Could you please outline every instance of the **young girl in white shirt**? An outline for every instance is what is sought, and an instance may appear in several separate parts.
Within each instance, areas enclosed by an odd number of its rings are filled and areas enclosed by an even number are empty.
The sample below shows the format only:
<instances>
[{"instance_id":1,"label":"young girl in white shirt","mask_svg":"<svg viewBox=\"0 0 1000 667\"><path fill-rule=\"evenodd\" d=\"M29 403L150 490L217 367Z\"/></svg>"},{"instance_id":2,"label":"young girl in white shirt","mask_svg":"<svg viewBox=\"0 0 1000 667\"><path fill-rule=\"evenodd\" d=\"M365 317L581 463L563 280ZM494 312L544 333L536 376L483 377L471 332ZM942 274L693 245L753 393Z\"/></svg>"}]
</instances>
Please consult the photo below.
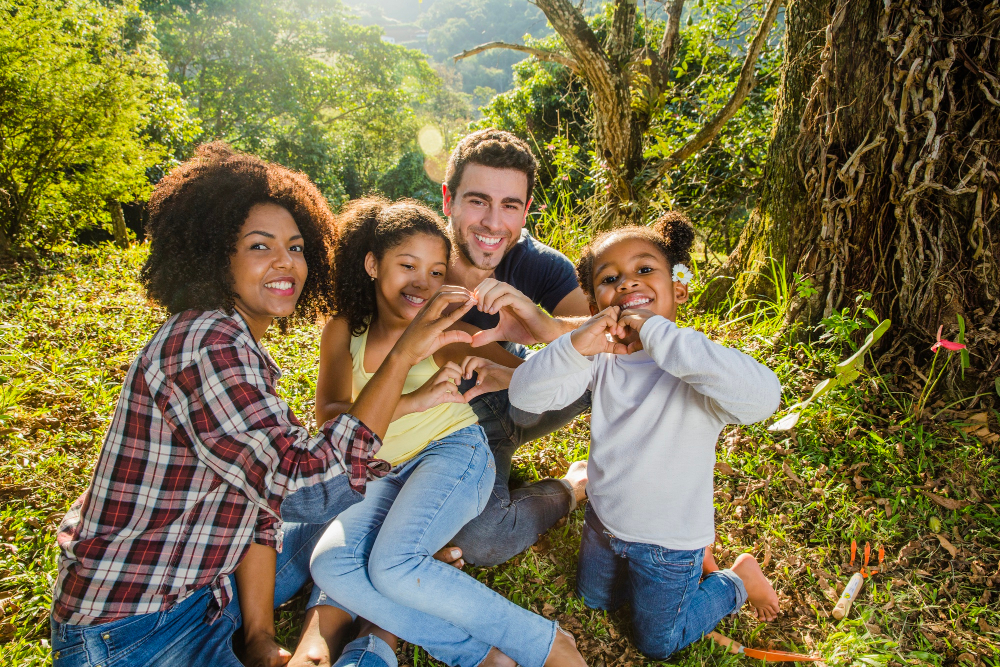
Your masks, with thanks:
<instances>
[{"instance_id":1,"label":"young girl in white shirt","mask_svg":"<svg viewBox=\"0 0 1000 667\"><path fill-rule=\"evenodd\" d=\"M716 441L726 423L748 424L765 419L778 407L782 388L773 372L744 353L712 342L700 332L675 325L676 306L688 299L686 266L694 232L683 215L670 212L652 227L625 227L600 235L585 248L576 267L581 286L590 298L593 318L528 359L514 374L510 388L511 404L532 414L561 408L590 388L593 398L587 511L579 559L577 592L590 608L613 609L630 602L636 646L650 658L663 659L711 631L723 617L738 610L748 599L760 620L772 621L778 613L777 594L750 553L739 556L731 569L702 572L707 545L714 543L713 473Z\"/></svg>"}]
</instances>

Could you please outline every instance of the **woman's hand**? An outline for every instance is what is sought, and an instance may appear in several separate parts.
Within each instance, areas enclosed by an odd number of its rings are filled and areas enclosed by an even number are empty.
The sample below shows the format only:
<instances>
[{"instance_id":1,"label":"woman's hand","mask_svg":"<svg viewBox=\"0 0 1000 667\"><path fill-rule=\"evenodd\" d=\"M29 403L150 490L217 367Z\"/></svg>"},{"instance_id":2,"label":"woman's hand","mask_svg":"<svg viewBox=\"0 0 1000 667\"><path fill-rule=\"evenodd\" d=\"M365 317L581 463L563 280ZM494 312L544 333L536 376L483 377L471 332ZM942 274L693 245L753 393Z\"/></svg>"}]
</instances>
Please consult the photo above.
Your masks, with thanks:
<instances>
[{"instance_id":1,"label":"woman's hand","mask_svg":"<svg viewBox=\"0 0 1000 667\"><path fill-rule=\"evenodd\" d=\"M455 329L447 330L476 304L475 296L468 290L462 287L445 285L426 303L400 337L393 348L393 352L401 354L411 367L429 356L443 346L454 343L472 343L472 336L467 332Z\"/></svg>"},{"instance_id":2,"label":"woman's hand","mask_svg":"<svg viewBox=\"0 0 1000 667\"><path fill-rule=\"evenodd\" d=\"M626 344L628 354L644 349L639 334L640 330L647 320L657 315L649 309L628 309L621 312L618 321L626 330L626 334L621 337L622 342Z\"/></svg>"},{"instance_id":3,"label":"woman's hand","mask_svg":"<svg viewBox=\"0 0 1000 667\"><path fill-rule=\"evenodd\" d=\"M480 357L469 356L462 363L462 378L468 380L472 379L473 373L477 374L477 381L475 386L466 391L464 398L468 401L482 394L503 390L509 388L514 369Z\"/></svg>"},{"instance_id":4,"label":"woman's hand","mask_svg":"<svg viewBox=\"0 0 1000 667\"><path fill-rule=\"evenodd\" d=\"M448 362L420 387L416 390L403 396L400 402L403 414L422 412L444 403L464 403L468 400L459 392L457 384L463 376L463 369L458 365L452 362Z\"/></svg>"},{"instance_id":5,"label":"woman's hand","mask_svg":"<svg viewBox=\"0 0 1000 667\"><path fill-rule=\"evenodd\" d=\"M574 347L581 355L592 356L600 353L629 354L628 346L620 341L627 333L625 327L619 323L620 310L618 306L611 306L595 315L585 322L571 334L571 341Z\"/></svg>"}]
</instances>

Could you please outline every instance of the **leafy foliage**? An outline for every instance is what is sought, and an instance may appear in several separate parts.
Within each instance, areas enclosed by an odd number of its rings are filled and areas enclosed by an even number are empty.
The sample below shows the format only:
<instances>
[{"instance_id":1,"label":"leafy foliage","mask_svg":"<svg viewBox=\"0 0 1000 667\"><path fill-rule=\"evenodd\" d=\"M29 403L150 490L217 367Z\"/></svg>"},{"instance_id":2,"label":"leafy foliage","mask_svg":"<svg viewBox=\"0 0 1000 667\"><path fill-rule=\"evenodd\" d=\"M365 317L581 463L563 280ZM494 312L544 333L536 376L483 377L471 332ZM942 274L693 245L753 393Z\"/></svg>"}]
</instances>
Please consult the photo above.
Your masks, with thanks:
<instances>
[{"instance_id":1,"label":"leafy foliage","mask_svg":"<svg viewBox=\"0 0 1000 667\"><path fill-rule=\"evenodd\" d=\"M334 203L374 188L383 172L393 167L402 155L413 148L417 127L414 106L440 93L440 81L420 53L382 41L380 29L353 24L342 3L325 0L237 0L222 3L205 0L173 0L149 3L171 79L179 85L205 131L199 140L222 139L239 148L305 172Z\"/></svg>"},{"instance_id":2,"label":"leafy foliage","mask_svg":"<svg viewBox=\"0 0 1000 667\"><path fill-rule=\"evenodd\" d=\"M146 171L167 168L173 150L189 141L196 130L180 99L177 87L169 83L152 34L152 25L133 2L103 4L94 0L0 0L0 235L0 255L11 245L50 246L81 227L110 223L107 200L126 202L144 198L150 189Z\"/></svg>"},{"instance_id":3,"label":"leafy foliage","mask_svg":"<svg viewBox=\"0 0 1000 667\"><path fill-rule=\"evenodd\" d=\"M783 52L779 38L773 38L756 63L756 86L746 102L707 148L669 173L659 189L651 195L647 215L651 220L662 211L677 208L685 210L699 230L704 262L731 250L754 205L770 134L772 115ZM687 26L675 66L673 88L668 91L647 132L646 158L665 157L678 148L726 103L734 90L743 60L743 45L755 27L754 16L760 13L763 2L744 3L733 0L702 0L686 17ZM484 116L478 125L503 127L542 146L551 143L553 136L562 135L580 150L580 177L574 177L569 186L577 192L576 205L606 184L601 161L595 160L589 96L580 81L564 67L529 59L515 66L515 88L494 98L483 110ZM654 12L638 17L634 48L657 44L662 37L665 22ZM589 20L598 40L606 40L611 19L610 4ZM546 154L540 183L545 187L564 175ZM640 85L643 74L636 72L632 105L649 107L660 102L644 99ZM527 40L527 45L548 50L559 50L561 39L554 35L541 40ZM573 214L586 216L586 209Z\"/></svg>"}]
</instances>

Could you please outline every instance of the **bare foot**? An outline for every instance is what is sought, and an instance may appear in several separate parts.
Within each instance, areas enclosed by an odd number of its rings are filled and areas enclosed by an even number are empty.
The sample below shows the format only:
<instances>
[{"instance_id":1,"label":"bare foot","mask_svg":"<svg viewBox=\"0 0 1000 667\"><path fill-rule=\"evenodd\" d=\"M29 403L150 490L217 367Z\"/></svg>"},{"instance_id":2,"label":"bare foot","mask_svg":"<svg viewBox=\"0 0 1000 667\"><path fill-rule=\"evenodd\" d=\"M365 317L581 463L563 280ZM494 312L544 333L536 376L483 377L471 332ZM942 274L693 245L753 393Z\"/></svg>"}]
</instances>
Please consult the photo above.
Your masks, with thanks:
<instances>
[{"instance_id":1,"label":"bare foot","mask_svg":"<svg viewBox=\"0 0 1000 667\"><path fill-rule=\"evenodd\" d=\"M755 609L758 619L762 621L773 621L779 612L779 601L776 593L771 584L764 574L755 558L751 554L745 553L737 557L731 569L741 578L747 591L749 604Z\"/></svg>"},{"instance_id":2,"label":"bare foot","mask_svg":"<svg viewBox=\"0 0 1000 667\"><path fill-rule=\"evenodd\" d=\"M373 635L381 639L395 652L398 644L398 638L365 618L361 620L358 636L363 637L369 635Z\"/></svg>"},{"instance_id":3,"label":"bare foot","mask_svg":"<svg viewBox=\"0 0 1000 667\"><path fill-rule=\"evenodd\" d=\"M586 498L586 488L588 481L587 461L576 461L571 464L564 478L572 487L575 493L576 500L578 503Z\"/></svg>"},{"instance_id":4,"label":"bare foot","mask_svg":"<svg viewBox=\"0 0 1000 667\"><path fill-rule=\"evenodd\" d=\"M440 561L453 566L461 570L465 563L463 558L461 549L457 547L448 547L444 547L434 554L434 558Z\"/></svg>"},{"instance_id":5,"label":"bare foot","mask_svg":"<svg viewBox=\"0 0 1000 667\"><path fill-rule=\"evenodd\" d=\"M517 667L516 662L512 659L498 650L497 648L493 647L478 667Z\"/></svg>"},{"instance_id":6,"label":"bare foot","mask_svg":"<svg viewBox=\"0 0 1000 667\"><path fill-rule=\"evenodd\" d=\"M705 576L720 569L714 557L713 549L713 545L710 545L705 548L702 570L703 576Z\"/></svg>"},{"instance_id":7,"label":"bare foot","mask_svg":"<svg viewBox=\"0 0 1000 667\"><path fill-rule=\"evenodd\" d=\"M351 616L339 608L326 605L320 605L309 609L306 613L299 641L287 667L329 667L333 662L332 658L346 642L353 623Z\"/></svg>"},{"instance_id":8,"label":"bare foot","mask_svg":"<svg viewBox=\"0 0 1000 667\"><path fill-rule=\"evenodd\" d=\"M586 663L576 647L575 639L572 634L562 629L557 627L557 632L553 645L543 667L586 667Z\"/></svg>"},{"instance_id":9,"label":"bare foot","mask_svg":"<svg viewBox=\"0 0 1000 667\"><path fill-rule=\"evenodd\" d=\"M293 654L277 644L273 636L263 634L259 634L245 638L244 666L249 667L280 667L288 663Z\"/></svg>"}]
</instances>

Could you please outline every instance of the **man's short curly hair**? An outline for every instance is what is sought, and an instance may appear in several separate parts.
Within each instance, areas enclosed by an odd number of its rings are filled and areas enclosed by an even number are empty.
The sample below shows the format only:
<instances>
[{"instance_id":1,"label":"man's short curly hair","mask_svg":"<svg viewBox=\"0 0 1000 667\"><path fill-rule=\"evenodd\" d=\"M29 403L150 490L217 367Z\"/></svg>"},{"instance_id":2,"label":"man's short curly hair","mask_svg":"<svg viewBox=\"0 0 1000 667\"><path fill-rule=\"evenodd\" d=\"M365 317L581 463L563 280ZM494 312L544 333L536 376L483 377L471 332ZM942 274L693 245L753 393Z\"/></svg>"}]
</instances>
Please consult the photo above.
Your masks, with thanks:
<instances>
[{"instance_id":1,"label":"man's short curly hair","mask_svg":"<svg viewBox=\"0 0 1000 667\"><path fill-rule=\"evenodd\" d=\"M690 250L694 240L694 230L687 216L678 211L670 211L661 216L651 227L646 226L630 225L607 231L600 234L584 247L576 264L577 275L580 286L592 304L596 303L596 299L593 270L596 254L610 243L628 238L639 238L650 242L657 247L671 265L690 262Z\"/></svg>"},{"instance_id":2,"label":"man's short curly hair","mask_svg":"<svg viewBox=\"0 0 1000 667\"><path fill-rule=\"evenodd\" d=\"M232 315L236 296L230 263L241 229L253 207L259 204L272 203L285 208L292 216L302 236L308 274L296 307L296 315L311 319L332 312L330 297L333 283L332 258L334 219L326 200L305 175L234 150L221 141L199 146L194 157L180 165L158 183L149 202L149 218L146 228L151 250L139 277L149 297L174 314L188 309L207 310L220 309Z\"/></svg>"},{"instance_id":3,"label":"man's short curly hair","mask_svg":"<svg viewBox=\"0 0 1000 667\"><path fill-rule=\"evenodd\" d=\"M490 128L477 131L463 138L451 153L446 169L445 180L450 195L455 195L460 184L465 167L469 164L476 164L488 167L519 170L527 176L527 196L525 206L531 197L536 178L537 161L526 142L506 131Z\"/></svg>"},{"instance_id":4,"label":"man's short curly hair","mask_svg":"<svg viewBox=\"0 0 1000 667\"><path fill-rule=\"evenodd\" d=\"M380 261L389 250L398 246L407 238L421 233L439 237L444 242L446 262L451 253L452 245L447 226L435 212L419 202L407 199L391 202L385 198L373 196L348 202L337 218L337 238L334 249L335 278L332 292L336 315L346 320L353 335L360 335L375 321L377 314L375 285L364 266L366 256L370 252Z\"/></svg>"}]
</instances>

